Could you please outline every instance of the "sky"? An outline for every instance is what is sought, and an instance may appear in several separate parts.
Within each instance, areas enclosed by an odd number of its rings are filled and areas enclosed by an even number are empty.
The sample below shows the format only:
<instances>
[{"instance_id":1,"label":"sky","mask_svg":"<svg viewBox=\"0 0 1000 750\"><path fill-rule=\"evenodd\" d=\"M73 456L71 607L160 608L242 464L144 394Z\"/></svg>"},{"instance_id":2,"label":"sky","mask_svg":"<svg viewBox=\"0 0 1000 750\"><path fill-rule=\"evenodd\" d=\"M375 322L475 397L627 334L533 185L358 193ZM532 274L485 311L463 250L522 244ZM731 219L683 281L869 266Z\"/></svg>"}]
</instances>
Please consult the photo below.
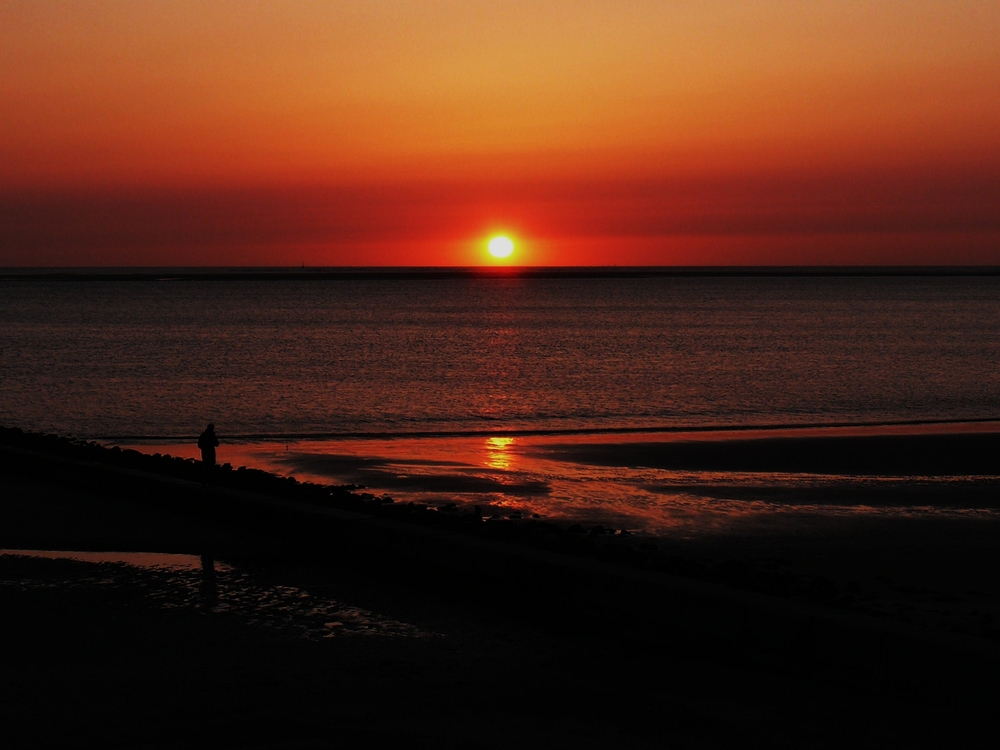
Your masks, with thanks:
<instances>
[{"instance_id":1,"label":"sky","mask_svg":"<svg viewBox=\"0 0 1000 750\"><path fill-rule=\"evenodd\" d=\"M531 265L1000 265L1000 6L995 0L761 0L503 0L6 0L0 6L0 266L483 265L489 237L507 233L516 243L508 263Z\"/></svg>"}]
</instances>

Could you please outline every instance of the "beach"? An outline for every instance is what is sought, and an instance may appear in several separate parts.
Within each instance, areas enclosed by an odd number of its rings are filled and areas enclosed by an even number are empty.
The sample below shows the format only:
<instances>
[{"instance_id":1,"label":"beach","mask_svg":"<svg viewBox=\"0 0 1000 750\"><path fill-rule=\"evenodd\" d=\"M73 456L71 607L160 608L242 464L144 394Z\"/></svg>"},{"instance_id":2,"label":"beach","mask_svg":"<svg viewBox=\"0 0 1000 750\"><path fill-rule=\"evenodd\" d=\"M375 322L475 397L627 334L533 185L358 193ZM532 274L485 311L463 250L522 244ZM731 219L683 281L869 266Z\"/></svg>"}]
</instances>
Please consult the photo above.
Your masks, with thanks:
<instances>
[{"instance_id":1,"label":"beach","mask_svg":"<svg viewBox=\"0 0 1000 750\"><path fill-rule=\"evenodd\" d=\"M379 527L349 526L333 548L317 545L295 516L272 510L263 521L208 511L214 491L112 466L98 469L53 451L14 461L6 448L4 467L2 566L8 674L5 725L22 727L34 745L98 736L115 746L134 746L151 736L167 742L196 733L218 744L311 747L339 738L374 747L398 740L425 746L594 746L725 745L752 734L778 745L878 745L903 734L957 736L990 715L979 685L997 663L995 526L980 519L899 519L890 527L857 522L826 526L822 533L698 538L657 544L663 571L608 561L597 552L554 556L515 534L471 538L429 523L368 514ZM190 598L166 609L153 593L170 587L142 565L18 556L14 549L168 553L192 555ZM234 592L252 590L262 602L289 588L308 594L309 612L325 600L355 614L351 633L321 624L318 637L303 637L286 595L265 617ZM215 600L203 598L199 562L207 553L218 567ZM218 611L228 595L245 604ZM282 611L284 625L259 626ZM31 469L31 460L50 467L43 475Z\"/></svg>"}]
</instances>

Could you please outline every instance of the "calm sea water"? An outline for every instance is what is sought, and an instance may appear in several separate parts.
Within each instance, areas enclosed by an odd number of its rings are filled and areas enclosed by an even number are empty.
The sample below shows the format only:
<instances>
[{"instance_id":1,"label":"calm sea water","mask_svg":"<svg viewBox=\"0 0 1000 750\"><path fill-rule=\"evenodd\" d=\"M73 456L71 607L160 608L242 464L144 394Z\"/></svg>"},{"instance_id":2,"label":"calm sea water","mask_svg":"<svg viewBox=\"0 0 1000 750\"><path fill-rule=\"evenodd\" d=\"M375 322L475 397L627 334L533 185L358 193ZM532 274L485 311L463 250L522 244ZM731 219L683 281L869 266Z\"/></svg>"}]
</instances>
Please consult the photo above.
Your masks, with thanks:
<instances>
[{"instance_id":1,"label":"calm sea water","mask_svg":"<svg viewBox=\"0 0 1000 750\"><path fill-rule=\"evenodd\" d=\"M873 502L885 480L805 476L702 474L576 463L548 451L555 442L635 439L627 431L1000 419L1000 278L796 278L398 279L333 281L0 282L0 423L194 456L192 439L212 420L223 440L219 459L327 481L360 483L403 499L481 504L499 514L522 511L660 533L695 533L835 515L964 512L997 515L990 507L958 508L951 498L941 507L908 508Z\"/></svg>"},{"instance_id":2,"label":"calm sea water","mask_svg":"<svg viewBox=\"0 0 1000 750\"><path fill-rule=\"evenodd\" d=\"M88 283L11 282L0 284L0 423L89 437L192 436L213 420L228 436L284 436L520 429L539 430L999 418L1000 406L1000 280L991 278L649 278L641 279L541 279Z\"/></svg>"}]
</instances>

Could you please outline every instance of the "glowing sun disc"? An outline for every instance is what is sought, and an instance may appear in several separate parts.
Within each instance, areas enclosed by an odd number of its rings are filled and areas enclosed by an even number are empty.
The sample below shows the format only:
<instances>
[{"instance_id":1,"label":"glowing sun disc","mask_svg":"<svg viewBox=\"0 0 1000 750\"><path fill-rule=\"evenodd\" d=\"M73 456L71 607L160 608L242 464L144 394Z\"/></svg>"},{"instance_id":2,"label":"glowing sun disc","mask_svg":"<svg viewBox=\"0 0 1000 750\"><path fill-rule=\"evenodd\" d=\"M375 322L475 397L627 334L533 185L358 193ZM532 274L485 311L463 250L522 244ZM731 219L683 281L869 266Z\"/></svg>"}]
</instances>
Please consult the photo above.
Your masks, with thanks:
<instances>
[{"instance_id":1,"label":"glowing sun disc","mask_svg":"<svg viewBox=\"0 0 1000 750\"><path fill-rule=\"evenodd\" d=\"M505 236L496 236L491 239L488 244L488 251L494 258L508 258L513 252L514 248L514 244L512 240Z\"/></svg>"}]
</instances>

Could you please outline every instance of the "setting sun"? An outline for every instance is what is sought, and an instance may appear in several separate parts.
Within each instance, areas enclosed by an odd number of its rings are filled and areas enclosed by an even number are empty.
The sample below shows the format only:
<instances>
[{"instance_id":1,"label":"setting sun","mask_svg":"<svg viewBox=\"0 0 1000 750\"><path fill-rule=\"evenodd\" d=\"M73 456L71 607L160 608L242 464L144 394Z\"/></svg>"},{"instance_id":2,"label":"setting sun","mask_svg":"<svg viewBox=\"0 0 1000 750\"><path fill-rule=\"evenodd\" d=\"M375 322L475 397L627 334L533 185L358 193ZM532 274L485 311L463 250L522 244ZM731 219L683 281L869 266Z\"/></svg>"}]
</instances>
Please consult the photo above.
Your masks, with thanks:
<instances>
[{"instance_id":1,"label":"setting sun","mask_svg":"<svg viewBox=\"0 0 1000 750\"><path fill-rule=\"evenodd\" d=\"M514 247L513 241L508 236L498 236L491 238L488 244L488 252L494 257L500 259L507 258L513 253Z\"/></svg>"}]
</instances>

